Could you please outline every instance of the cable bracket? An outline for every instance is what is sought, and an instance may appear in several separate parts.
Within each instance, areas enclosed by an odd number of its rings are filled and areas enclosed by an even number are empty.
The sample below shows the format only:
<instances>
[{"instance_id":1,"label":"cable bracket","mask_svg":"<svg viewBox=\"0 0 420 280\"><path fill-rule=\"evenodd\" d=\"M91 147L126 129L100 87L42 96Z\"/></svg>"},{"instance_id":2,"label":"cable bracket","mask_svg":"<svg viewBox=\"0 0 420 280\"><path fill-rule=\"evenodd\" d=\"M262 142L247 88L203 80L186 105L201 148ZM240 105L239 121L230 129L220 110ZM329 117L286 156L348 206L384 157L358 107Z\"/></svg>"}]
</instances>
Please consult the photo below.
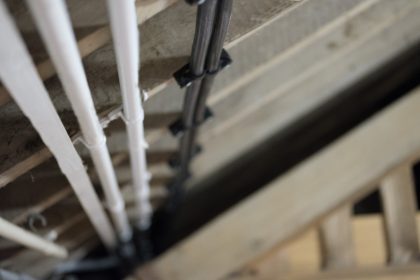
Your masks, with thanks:
<instances>
[{"instance_id":1,"label":"cable bracket","mask_svg":"<svg viewBox=\"0 0 420 280\"><path fill-rule=\"evenodd\" d=\"M173 76L180 87L181 88L187 87L191 85L193 81L201 79L205 77L205 75L214 75L232 63L232 59L228 53L225 49L223 49L221 55L219 63L219 66L216 71L206 71L199 75L196 75L191 71L189 63L185 65L173 74Z\"/></svg>"},{"instance_id":2,"label":"cable bracket","mask_svg":"<svg viewBox=\"0 0 420 280\"><path fill-rule=\"evenodd\" d=\"M193 129L201 125L213 117L214 117L214 115L212 111L209 107L206 107L204 114L204 118L202 122L198 123L196 123L190 126L186 126L182 119L182 118L177 119L177 120L170 125L169 124L169 129L172 135L178 137L182 136L183 133L188 130Z\"/></svg>"},{"instance_id":3,"label":"cable bracket","mask_svg":"<svg viewBox=\"0 0 420 280\"><path fill-rule=\"evenodd\" d=\"M228 52L224 49L222 49L221 55L220 57L219 64L218 68L214 71L212 71L208 70L207 73L209 75L215 75L222 70L230 65L233 61L231 57Z\"/></svg>"}]
</instances>

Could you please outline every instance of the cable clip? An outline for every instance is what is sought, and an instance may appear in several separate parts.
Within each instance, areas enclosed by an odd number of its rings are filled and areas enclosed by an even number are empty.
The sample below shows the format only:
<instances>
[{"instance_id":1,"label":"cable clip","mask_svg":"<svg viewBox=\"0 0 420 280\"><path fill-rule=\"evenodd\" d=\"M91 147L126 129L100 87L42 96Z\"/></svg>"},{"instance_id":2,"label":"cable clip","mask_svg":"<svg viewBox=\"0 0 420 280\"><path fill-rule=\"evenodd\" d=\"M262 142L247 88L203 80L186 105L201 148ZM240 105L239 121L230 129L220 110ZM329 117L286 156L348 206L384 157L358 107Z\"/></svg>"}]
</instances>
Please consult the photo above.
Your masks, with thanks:
<instances>
[{"instance_id":1,"label":"cable clip","mask_svg":"<svg viewBox=\"0 0 420 280\"><path fill-rule=\"evenodd\" d=\"M28 215L27 220L28 225L29 229L33 232L38 232L38 229L36 225L39 221L42 227L46 227L47 225L47 219L41 214L37 212L33 212Z\"/></svg>"},{"instance_id":2,"label":"cable clip","mask_svg":"<svg viewBox=\"0 0 420 280\"><path fill-rule=\"evenodd\" d=\"M221 55L218 68L216 71L206 71L204 72L200 75L196 75L191 71L189 63L184 66L173 74L173 76L180 87L181 88L187 87L191 85L193 81L200 79L202 79L206 74L212 75L216 74L223 69L229 65L233 62L230 56L224 48L221 53Z\"/></svg>"},{"instance_id":3,"label":"cable clip","mask_svg":"<svg viewBox=\"0 0 420 280\"><path fill-rule=\"evenodd\" d=\"M119 106L119 107L113 110L106 115L101 121L101 125L103 129L107 128L110 123L118 118L119 118L119 114L120 114L122 110L122 106Z\"/></svg>"},{"instance_id":4,"label":"cable clip","mask_svg":"<svg viewBox=\"0 0 420 280\"><path fill-rule=\"evenodd\" d=\"M219 64L218 68L214 71L207 71L207 74L210 75L214 75L218 73L220 71L227 67L234 62L228 52L224 49L222 49L221 55L220 57Z\"/></svg>"},{"instance_id":5,"label":"cable clip","mask_svg":"<svg viewBox=\"0 0 420 280\"><path fill-rule=\"evenodd\" d=\"M205 76L206 73L204 72L200 75L196 75L192 72L190 68L190 64L188 63L180 69L173 74L173 76L180 87L180 88L189 87L192 83L193 81L201 79Z\"/></svg>"},{"instance_id":6,"label":"cable clip","mask_svg":"<svg viewBox=\"0 0 420 280\"><path fill-rule=\"evenodd\" d=\"M172 135L178 137L182 136L182 134L190 129L195 128L201 125L213 117L214 117L214 115L212 111L209 107L206 107L204 114L204 118L202 122L200 123L196 123L190 127L186 127L182 119L183 118L178 119L169 126L169 129Z\"/></svg>"},{"instance_id":7,"label":"cable clip","mask_svg":"<svg viewBox=\"0 0 420 280\"><path fill-rule=\"evenodd\" d=\"M101 136L103 137L97 138L99 139L92 144L90 144L81 136L79 137L74 140L74 144L80 143L84 145L88 150L90 150L94 149L103 145L106 145L106 140L107 140L105 135Z\"/></svg>"},{"instance_id":8,"label":"cable clip","mask_svg":"<svg viewBox=\"0 0 420 280\"><path fill-rule=\"evenodd\" d=\"M148 92L146 90L142 89L141 91L141 95L143 102L147 101L149 97L149 96Z\"/></svg>"}]
</instances>

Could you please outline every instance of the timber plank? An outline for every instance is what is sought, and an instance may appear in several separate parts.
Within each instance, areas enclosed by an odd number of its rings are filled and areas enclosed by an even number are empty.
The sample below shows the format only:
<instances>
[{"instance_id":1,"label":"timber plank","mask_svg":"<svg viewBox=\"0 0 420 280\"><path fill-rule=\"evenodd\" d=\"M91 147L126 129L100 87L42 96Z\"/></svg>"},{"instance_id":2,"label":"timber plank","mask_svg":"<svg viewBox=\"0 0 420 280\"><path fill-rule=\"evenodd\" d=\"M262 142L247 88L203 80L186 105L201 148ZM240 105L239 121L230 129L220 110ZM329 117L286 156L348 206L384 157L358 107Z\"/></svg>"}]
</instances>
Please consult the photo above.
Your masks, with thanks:
<instances>
[{"instance_id":1,"label":"timber plank","mask_svg":"<svg viewBox=\"0 0 420 280\"><path fill-rule=\"evenodd\" d=\"M275 181L262 190L204 228L150 264L153 270L161 279L217 279L239 268L253 258L280 242L285 242L295 234L310 226L346 201L354 201L372 190L374 183L393 169L406 162L413 161L420 154L420 133L417 128L418 124L420 100L420 88L411 94L354 130ZM302 198L301 193L307 194L307 199ZM276 223L272 222L272 217L276 217Z\"/></svg>"},{"instance_id":2,"label":"timber plank","mask_svg":"<svg viewBox=\"0 0 420 280\"><path fill-rule=\"evenodd\" d=\"M394 264L399 265L408 264L419 260L419 242L416 224L416 212L417 208L414 179L410 165L403 165L392 173L387 176L382 180L380 190L384 213L384 229L387 234L387 242L389 254L389 261Z\"/></svg>"}]
</instances>

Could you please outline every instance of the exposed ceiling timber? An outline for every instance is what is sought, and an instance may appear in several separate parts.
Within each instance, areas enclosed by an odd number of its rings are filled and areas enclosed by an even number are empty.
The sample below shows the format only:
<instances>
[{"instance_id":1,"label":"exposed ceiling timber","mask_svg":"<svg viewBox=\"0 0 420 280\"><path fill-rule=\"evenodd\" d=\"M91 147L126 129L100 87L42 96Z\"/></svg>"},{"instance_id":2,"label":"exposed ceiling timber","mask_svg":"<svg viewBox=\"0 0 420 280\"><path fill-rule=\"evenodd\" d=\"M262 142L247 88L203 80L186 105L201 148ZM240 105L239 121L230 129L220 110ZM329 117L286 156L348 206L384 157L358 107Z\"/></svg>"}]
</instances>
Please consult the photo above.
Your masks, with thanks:
<instances>
[{"instance_id":1,"label":"exposed ceiling timber","mask_svg":"<svg viewBox=\"0 0 420 280\"><path fill-rule=\"evenodd\" d=\"M162 241L163 247L171 245L256 189L260 187L321 147L319 143L327 144L345 131L402 95L400 91L401 84L414 79L420 72L420 61L417 55L420 44L420 17L420 0L260 0L235 0L234 13L226 47L235 62L218 76L208 104L215 116L202 126L199 141L203 150L193 161L193 175L187 183L188 192L185 204L180 211L174 214L174 223L167 229L172 238ZM27 218L34 213L46 215L51 224L38 233L58 232L57 242L69 249L73 258L79 258L99 242L64 178L60 173L54 160L31 126L5 92L0 88L0 140L0 215L27 228ZM177 154L178 139L169 132L168 126L180 117L184 93L171 77L172 73L188 61L195 20L195 8L177 0L140 0L137 7L141 17L142 47L142 86L148 90L149 98L145 103L146 137L150 148L147 155L152 175L152 202L155 208L160 206L168 194L165 187L177 172L166 163ZM106 129L108 147L113 157L129 215L134 214L133 194L130 189L131 177L129 169L127 140L125 124L119 117L121 104L116 67L103 0L90 1L87 5L80 0L67 0L74 22L79 44L94 95L96 108ZM36 46L36 31L22 3L9 1L27 42L34 42L32 53L34 60L41 65L41 73L64 122L88 168L92 171L88 151L78 139L80 133L71 108L63 93L61 86L42 46ZM0 240L0 246L5 244L11 257L0 262L0 266L27 272L33 276L44 277L58 262L52 259L43 259L36 253ZM231 268L240 269L243 262L236 259ZM361 107L343 109L347 102ZM312 117L322 120L322 124L309 121ZM253 180L257 174L270 179ZM95 172L91 172L92 179L97 183ZM259 159L259 163L249 164L253 159ZM238 179L240 172L249 174ZM27 190L19 199L12 199Z\"/></svg>"},{"instance_id":2,"label":"exposed ceiling timber","mask_svg":"<svg viewBox=\"0 0 420 280\"><path fill-rule=\"evenodd\" d=\"M314 224L343 204L355 202L374 189L381 178L403 164L409 163L413 164L420 157L420 134L417 128L420 115L420 88L416 88L408 95L342 137L304 162L266 186L261 190L203 228L143 268L146 276L152 271L160 279L218 279L234 272L250 261L279 243L284 243L303 230ZM277 217L275 223L271 222L273 217ZM397 151L394 147L401 147Z\"/></svg>"}]
</instances>

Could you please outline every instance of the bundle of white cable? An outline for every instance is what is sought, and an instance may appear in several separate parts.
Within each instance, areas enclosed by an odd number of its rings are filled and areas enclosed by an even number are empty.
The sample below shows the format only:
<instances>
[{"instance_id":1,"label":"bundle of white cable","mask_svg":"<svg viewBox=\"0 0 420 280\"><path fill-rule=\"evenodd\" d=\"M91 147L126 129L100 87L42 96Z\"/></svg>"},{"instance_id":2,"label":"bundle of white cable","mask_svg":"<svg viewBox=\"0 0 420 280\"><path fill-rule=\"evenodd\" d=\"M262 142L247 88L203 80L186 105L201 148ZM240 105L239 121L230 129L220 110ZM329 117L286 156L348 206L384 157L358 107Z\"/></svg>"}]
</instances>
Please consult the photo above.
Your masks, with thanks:
<instances>
[{"instance_id":1,"label":"bundle of white cable","mask_svg":"<svg viewBox=\"0 0 420 280\"><path fill-rule=\"evenodd\" d=\"M124 118L126 123L129 142L130 153L130 157L134 187L138 212L138 224L141 229L146 229L149 227L152 210L149 199L150 193L150 189L149 184L150 176L147 170L147 166L145 152L147 145L144 138L144 125L143 127L144 113L139 86L139 73L140 49L139 34L138 30L135 4L135 0L120 1L108 0L108 5L111 22L111 27L116 55L123 102Z\"/></svg>"},{"instance_id":2,"label":"bundle of white cable","mask_svg":"<svg viewBox=\"0 0 420 280\"><path fill-rule=\"evenodd\" d=\"M80 158L57 113L41 80L21 37L14 23L3 2L0 0L0 62L0 77L3 83L23 112L28 118L56 159L61 170L66 176L98 234L104 243L109 248L113 248L116 243L115 234L96 194Z\"/></svg>"},{"instance_id":3,"label":"bundle of white cable","mask_svg":"<svg viewBox=\"0 0 420 280\"><path fill-rule=\"evenodd\" d=\"M116 176L106 144L106 138L96 113L91 93L83 67L77 46L77 42L73 32L69 16L66 10L65 4L63 0L28 0L27 2L34 16L35 21L40 31L67 95L72 105L74 111L78 119L85 142L90 151L95 166L106 197L108 209L109 209L121 240L126 241L130 240L132 234L127 215L123 198L117 182Z\"/></svg>"}]
</instances>

